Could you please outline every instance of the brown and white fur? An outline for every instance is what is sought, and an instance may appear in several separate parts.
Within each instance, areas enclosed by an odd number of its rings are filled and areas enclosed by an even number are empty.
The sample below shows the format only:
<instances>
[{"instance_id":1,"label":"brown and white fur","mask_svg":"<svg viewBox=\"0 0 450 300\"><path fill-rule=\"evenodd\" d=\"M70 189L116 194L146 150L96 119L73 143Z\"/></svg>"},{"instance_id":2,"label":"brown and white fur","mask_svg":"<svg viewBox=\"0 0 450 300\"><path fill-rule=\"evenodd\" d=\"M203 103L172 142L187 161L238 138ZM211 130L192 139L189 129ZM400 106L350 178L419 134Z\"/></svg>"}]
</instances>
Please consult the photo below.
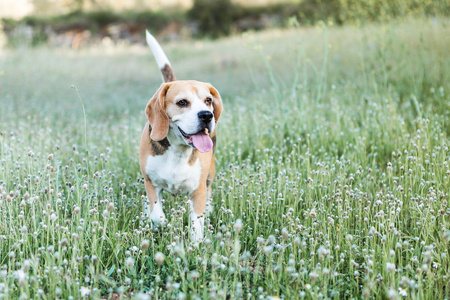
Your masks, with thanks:
<instances>
[{"instance_id":1,"label":"brown and white fur","mask_svg":"<svg viewBox=\"0 0 450 300\"><path fill-rule=\"evenodd\" d=\"M216 126L222 111L222 102L218 91L209 83L190 80L176 80L169 62L161 47L153 36L147 31L147 42L151 49L162 72L164 82L149 101L145 111L147 118L141 139L139 160L142 173L144 177L147 196L147 212L155 225L159 225L167 220L163 211L163 189L173 194L188 194L191 205L191 239L196 242L203 240L204 222L204 216L207 200L211 195L211 186L215 171L215 158L214 154L216 137Z\"/></svg>"}]
</instances>

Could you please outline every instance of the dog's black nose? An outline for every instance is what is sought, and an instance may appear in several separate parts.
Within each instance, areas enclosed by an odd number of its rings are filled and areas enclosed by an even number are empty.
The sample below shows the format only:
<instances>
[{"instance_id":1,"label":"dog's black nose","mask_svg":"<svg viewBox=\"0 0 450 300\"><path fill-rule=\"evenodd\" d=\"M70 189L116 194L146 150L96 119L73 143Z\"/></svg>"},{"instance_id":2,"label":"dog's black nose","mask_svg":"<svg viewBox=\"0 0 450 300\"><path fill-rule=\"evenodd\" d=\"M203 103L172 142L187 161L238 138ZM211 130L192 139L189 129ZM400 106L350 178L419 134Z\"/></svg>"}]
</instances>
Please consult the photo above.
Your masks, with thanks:
<instances>
[{"instance_id":1,"label":"dog's black nose","mask_svg":"<svg viewBox=\"0 0 450 300\"><path fill-rule=\"evenodd\" d=\"M198 114L198 118L206 124L210 122L213 117L213 113L211 111L205 110L204 111L200 111Z\"/></svg>"}]
</instances>

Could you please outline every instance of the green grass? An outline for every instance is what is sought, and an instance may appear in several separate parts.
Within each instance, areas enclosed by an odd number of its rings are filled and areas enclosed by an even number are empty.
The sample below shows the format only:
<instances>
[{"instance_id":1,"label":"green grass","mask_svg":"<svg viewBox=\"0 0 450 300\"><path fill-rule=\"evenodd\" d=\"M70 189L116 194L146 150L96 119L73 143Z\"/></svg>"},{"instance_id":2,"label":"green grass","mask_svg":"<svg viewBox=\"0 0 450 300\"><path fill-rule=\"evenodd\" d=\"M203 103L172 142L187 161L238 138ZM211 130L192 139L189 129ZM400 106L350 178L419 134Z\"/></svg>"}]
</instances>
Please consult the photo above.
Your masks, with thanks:
<instances>
[{"instance_id":1,"label":"green grass","mask_svg":"<svg viewBox=\"0 0 450 300\"><path fill-rule=\"evenodd\" d=\"M448 19L404 21L363 27L318 27L253 33L212 42L175 43L164 45L178 78L210 81L223 95L224 109L218 130L217 165L213 196L214 212L207 220L206 240L198 246L189 242L187 197L166 194L165 211L169 222L166 228L155 232L143 216L144 187L138 164L138 148L146 103L160 84L161 78L149 49L140 47L92 48L77 52L61 49L19 49L2 53L0 69L0 298L79 298L89 291L88 298L129 297L211 299L264 298L397 298L400 291L412 299L446 299L450 297L449 223L450 155L449 151L450 29ZM160 251L165 257L159 265L153 257Z\"/></svg>"}]
</instances>

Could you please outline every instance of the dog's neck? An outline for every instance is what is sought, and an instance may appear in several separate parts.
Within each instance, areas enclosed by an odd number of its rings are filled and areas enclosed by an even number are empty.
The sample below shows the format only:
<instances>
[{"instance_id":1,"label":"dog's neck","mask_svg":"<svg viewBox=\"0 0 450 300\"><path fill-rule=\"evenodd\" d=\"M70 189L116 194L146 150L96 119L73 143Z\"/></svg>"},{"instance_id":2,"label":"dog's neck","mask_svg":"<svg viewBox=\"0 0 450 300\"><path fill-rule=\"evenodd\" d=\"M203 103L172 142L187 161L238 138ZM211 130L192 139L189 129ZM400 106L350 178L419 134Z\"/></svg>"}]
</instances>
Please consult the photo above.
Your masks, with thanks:
<instances>
[{"instance_id":1,"label":"dog's neck","mask_svg":"<svg viewBox=\"0 0 450 300\"><path fill-rule=\"evenodd\" d=\"M173 126L170 126L169 131L167 136L167 140L169 141L171 149L173 146L173 151L174 151L181 154L190 155L196 149L192 147L186 144L186 143L179 133L177 126L170 124Z\"/></svg>"}]
</instances>

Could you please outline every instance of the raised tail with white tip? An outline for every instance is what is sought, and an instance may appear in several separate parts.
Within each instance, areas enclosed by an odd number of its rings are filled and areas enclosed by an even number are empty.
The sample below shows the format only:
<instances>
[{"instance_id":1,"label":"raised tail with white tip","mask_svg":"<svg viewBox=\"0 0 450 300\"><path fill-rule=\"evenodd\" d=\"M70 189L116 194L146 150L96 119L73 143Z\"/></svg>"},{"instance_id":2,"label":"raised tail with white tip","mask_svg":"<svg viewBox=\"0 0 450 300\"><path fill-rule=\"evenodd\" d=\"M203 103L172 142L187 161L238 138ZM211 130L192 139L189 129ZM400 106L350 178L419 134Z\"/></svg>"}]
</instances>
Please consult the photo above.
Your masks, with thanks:
<instances>
[{"instance_id":1,"label":"raised tail with white tip","mask_svg":"<svg viewBox=\"0 0 450 300\"><path fill-rule=\"evenodd\" d=\"M169 61L163 50L153 35L150 34L148 30L146 30L146 39L147 43L151 49L153 54L160 69L163 77L163 82L168 82L175 81L176 79L172 69Z\"/></svg>"}]
</instances>

